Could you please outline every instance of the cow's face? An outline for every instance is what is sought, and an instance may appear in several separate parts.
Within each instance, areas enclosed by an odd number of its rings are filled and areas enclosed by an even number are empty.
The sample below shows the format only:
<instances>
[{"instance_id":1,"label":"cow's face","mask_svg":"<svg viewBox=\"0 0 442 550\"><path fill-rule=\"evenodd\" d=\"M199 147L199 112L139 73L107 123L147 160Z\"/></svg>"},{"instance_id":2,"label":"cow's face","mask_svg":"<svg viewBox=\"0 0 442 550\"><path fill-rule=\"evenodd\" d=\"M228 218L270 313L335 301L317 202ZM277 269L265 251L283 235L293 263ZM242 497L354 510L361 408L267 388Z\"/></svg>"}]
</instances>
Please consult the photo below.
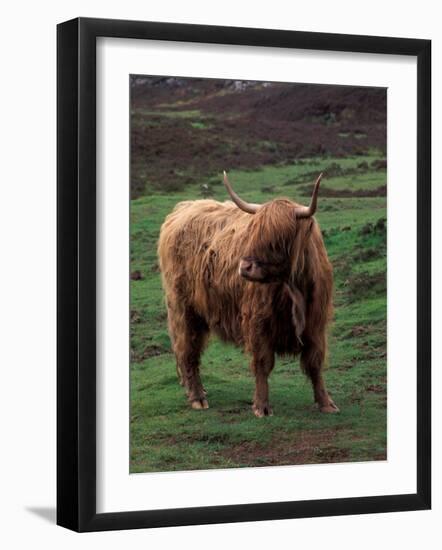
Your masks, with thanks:
<instances>
[{"instance_id":1,"label":"cow's face","mask_svg":"<svg viewBox=\"0 0 442 550\"><path fill-rule=\"evenodd\" d=\"M252 215L245 235L244 246L244 253L239 262L239 275L249 281L264 283L279 281L286 281L290 274L293 253L298 256L302 251L293 251L293 245L297 231L303 231L307 234L312 228L312 217L316 210L318 194L322 173L317 179L313 188L312 198L308 207L300 205L287 199L277 199L262 205L246 202L237 195L232 188L224 171L224 183L229 194L235 204L242 210Z\"/></svg>"},{"instance_id":2,"label":"cow's face","mask_svg":"<svg viewBox=\"0 0 442 550\"><path fill-rule=\"evenodd\" d=\"M290 274L292 245L297 225L294 212L294 204L287 200L276 200L262 206L259 211L252 217L245 237L244 254L240 259L238 268L240 276L249 281L263 283L267 283L286 280Z\"/></svg>"}]
</instances>

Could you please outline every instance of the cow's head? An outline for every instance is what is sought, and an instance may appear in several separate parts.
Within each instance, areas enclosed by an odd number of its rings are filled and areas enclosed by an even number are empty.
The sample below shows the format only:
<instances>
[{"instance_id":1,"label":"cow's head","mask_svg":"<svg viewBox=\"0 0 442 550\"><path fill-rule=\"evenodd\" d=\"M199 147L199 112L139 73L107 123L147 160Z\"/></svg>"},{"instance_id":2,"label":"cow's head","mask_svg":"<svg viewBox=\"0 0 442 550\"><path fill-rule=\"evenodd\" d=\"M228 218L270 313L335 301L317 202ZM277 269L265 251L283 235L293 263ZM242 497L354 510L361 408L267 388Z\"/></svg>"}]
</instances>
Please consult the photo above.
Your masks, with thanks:
<instances>
[{"instance_id":1,"label":"cow's head","mask_svg":"<svg viewBox=\"0 0 442 550\"><path fill-rule=\"evenodd\" d=\"M287 280L291 272L294 253L301 252L293 250L296 233L305 232L306 236L310 232L312 225L312 217L316 210L318 193L322 174L317 178L309 207L303 206L288 199L276 199L262 205L249 203L240 198L232 188L225 172L224 173L224 183L233 202L242 210L253 216L247 229L247 234L242 257L239 262L239 274L249 281L264 283Z\"/></svg>"}]
</instances>

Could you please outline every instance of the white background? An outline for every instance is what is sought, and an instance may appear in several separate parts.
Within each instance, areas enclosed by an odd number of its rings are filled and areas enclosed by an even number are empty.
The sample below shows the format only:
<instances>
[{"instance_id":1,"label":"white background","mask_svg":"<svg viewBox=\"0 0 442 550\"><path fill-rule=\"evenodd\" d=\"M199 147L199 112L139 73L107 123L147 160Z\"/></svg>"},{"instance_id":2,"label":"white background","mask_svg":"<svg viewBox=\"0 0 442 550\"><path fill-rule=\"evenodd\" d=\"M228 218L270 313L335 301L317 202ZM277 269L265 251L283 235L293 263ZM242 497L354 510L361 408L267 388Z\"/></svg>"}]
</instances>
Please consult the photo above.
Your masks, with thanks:
<instances>
[{"instance_id":1,"label":"white background","mask_svg":"<svg viewBox=\"0 0 442 550\"><path fill-rule=\"evenodd\" d=\"M279 501L416 493L415 403L416 375L416 214L400 207L405 194L413 204L416 199L416 59L396 56L346 54L208 45L200 45L100 38L97 49L98 100L97 141L98 236L97 248L100 252L97 276L100 292L96 312L100 320L97 353L98 420L97 425L98 458L97 511L106 512ZM196 75L210 77L281 80L335 84L369 85L387 87L388 225L388 461L328 465L212 470L201 472L169 472L129 475L128 466L129 432L129 308L129 211L127 207L129 192L129 73L142 74ZM408 244L411 253L404 254L403 242ZM409 334L406 348L403 344L403 333Z\"/></svg>"},{"instance_id":2,"label":"white background","mask_svg":"<svg viewBox=\"0 0 442 550\"><path fill-rule=\"evenodd\" d=\"M87 16L292 29L316 31L433 38L433 183L433 213L440 212L441 150L442 44L438 3L429 1L396 3L374 0L362 6L352 1L274 2L262 4L226 0L217 3L167 0L161 3L126 1L78 1L74 2L18 2L3 9L2 42L1 125L2 135L0 219L2 243L1 299L2 343L0 363L2 376L0 401L2 448L0 469L1 543L8 548L36 547L55 548L95 548L99 544L111 548L133 545L154 548L239 548L246 545L260 548L311 547L336 546L342 549L387 547L413 548L424 545L428 548L440 546L442 511L440 465L442 461L441 406L437 390L441 385L441 299L440 286L434 284L433 328L434 340L433 374L434 430L433 511L364 516L313 519L78 535L54 526L55 482L55 24L78 15ZM441 279L440 218L434 216L433 251L434 281ZM405 197L404 208L415 208Z\"/></svg>"}]
</instances>

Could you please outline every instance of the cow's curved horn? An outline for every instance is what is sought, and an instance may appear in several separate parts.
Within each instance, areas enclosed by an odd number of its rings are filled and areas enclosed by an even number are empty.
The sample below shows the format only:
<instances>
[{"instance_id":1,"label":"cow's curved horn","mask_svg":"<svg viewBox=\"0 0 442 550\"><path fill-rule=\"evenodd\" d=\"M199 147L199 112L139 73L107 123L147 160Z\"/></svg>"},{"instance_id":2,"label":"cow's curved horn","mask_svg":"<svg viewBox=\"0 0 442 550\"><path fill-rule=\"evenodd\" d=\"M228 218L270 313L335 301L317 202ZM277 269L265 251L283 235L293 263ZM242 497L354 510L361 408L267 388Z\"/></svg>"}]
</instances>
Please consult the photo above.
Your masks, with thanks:
<instances>
[{"instance_id":1,"label":"cow's curved horn","mask_svg":"<svg viewBox=\"0 0 442 550\"><path fill-rule=\"evenodd\" d=\"M242 210L246 212L251 214L255 214L259 210L260 206L259 204L248 203L239 197L232 188L227 176L226 172L224 170L224 184L233 202Z\"/></svg>"},{"instance_id":2,"label":"cow's curved horn","mask_svg":"<svg viewBox=\"0 0 442 550\"><path fill-rule=\"evenodd\" d=\"M307 218L313 216L316 210L317 206L317 201L320 183L323 175L322 172L318 177L315 183L309 207L303 206L297 206L295 210L295 214L297 218Z\"/></svg>"}]
</instances>

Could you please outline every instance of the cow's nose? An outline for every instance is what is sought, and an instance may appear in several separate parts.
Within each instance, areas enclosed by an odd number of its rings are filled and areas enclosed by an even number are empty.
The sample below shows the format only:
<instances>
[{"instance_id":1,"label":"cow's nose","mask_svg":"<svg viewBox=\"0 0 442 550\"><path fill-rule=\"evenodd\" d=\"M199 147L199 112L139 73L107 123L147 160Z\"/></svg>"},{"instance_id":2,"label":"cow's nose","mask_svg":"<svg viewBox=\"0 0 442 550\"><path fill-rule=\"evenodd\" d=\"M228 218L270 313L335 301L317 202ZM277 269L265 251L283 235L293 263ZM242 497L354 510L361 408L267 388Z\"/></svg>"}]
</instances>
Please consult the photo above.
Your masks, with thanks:
<instances>
[{"instance_id":1,"label":"cow's nose","mask_svg":"<svg viewBox=\"0 0 442 550\"><path fill-rule=\"evenodd\" d=\"M246 272L246 273L251 271L253 266L253 262L248 260L241 260L240 263L240 267L241 271Z\"/></svg>"}]
</instances>

